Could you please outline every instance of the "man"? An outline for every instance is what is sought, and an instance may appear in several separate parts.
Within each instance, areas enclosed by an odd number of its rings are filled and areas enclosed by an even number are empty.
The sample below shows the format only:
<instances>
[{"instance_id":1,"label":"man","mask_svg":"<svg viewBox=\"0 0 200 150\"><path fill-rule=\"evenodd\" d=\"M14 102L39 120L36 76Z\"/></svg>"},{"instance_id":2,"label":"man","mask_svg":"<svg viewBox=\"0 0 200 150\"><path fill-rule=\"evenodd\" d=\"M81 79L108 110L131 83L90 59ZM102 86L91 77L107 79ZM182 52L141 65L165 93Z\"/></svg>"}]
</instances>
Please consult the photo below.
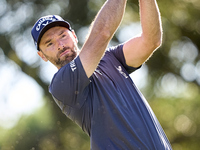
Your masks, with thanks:
<instances>
[{"instance_id":1,"label":"man","mask_svg":"<svg viewBox=\"0 0 200 150\"><path fill-rule=\"evenodd\" d=\"M142 35L135 37L124 43L106 50L108 44L119 25L123 17L127 0L107 0L98 13L91 26L91 30L88 37L80 51L78 49L77 43L78 41L74 31L71 28L70 24L58 16L46 16L39 19L34 26L32 30L32 35L38 50L38 55L45 61L49 61L59 69L52 80L49 90L58 105L66 116L76 123L90 136L91 142L91 149L96 150L135 150L139 149L146 150L168 150L172 148L163 130L146 100L135 86L129 76L130 73L138 69L152 54L160 45L162 40L162 29L159 11L156 0L139 0L140 6L140 12L142 28Z\"/></svg>"}]
</instances>

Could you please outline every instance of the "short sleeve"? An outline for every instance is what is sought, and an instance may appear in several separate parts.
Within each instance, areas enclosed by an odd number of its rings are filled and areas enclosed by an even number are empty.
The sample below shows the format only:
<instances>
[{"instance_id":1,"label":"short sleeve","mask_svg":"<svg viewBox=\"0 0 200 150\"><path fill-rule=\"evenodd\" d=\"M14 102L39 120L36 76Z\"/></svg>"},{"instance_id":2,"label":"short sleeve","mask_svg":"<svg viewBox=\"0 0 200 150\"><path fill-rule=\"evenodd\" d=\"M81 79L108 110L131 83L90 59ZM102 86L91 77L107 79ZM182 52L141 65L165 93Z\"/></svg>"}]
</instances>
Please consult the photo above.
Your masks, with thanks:
<instances>
[{"instance_id":1,"label":"short sleeve","mask_svg":"<svg viewBox=\"0 0 200 150\"><path fill-rule=\"evenodd\" d=\"M129 74L140 68L142 66L140 66L136 68L132 67L127 65L126 62L123 51L123 48L124 44L119 44L121 45L114 46L108 49L108 52L112 53L124 67Z\"/></svg>"},{"instance_id":2,"label":"short sleeve","mask_svg":"<svg viewBox=\"0 0 200 150\"><path fill-rule=\"evenodd\" d=\"M79 56L77 58L72 61L68 64L61 68L54 76L50 85L49 90L49 91L52 95L55 98L64 105L67 105L74 108L80 108L83 104L86 99L87 93L88 95L88 90L87 86L89 85L90 81L87 76L81 63Z\"/></svg>"}]
</instances>

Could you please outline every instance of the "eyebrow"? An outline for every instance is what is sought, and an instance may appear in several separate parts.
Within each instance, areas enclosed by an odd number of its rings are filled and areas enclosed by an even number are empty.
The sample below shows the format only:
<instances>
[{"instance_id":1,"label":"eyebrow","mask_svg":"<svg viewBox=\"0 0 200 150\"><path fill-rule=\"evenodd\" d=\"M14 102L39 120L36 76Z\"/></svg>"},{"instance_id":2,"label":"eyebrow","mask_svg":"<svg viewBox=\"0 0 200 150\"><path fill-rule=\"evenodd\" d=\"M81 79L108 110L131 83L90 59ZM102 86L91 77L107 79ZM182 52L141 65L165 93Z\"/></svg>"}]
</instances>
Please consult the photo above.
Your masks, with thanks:
<instances>
[{"instance_id":1,"label":"eyebrow","mask_svg":"<svg viewBox=\"0 0 200 150\"><path fill-rule=\"evenodd\" d=\"M58 35L62 35L65 31L66 30L61 30L60 34Z\"/></svg>"},{"instance_id":2,"label":"eyebrow","mask_svg":"<svg viewBox=\"0 0 200 150\"><path fill-rule=\"evenodd\" d=\"M59 36L63 34L65 31L66 30L61 30L59 34L58 33ZM51 42L52 39L50 39L46 41L45 44L45 45Z\"/></svg>"},{"instance_id":3,"label":"eyebrow","mask_svg":"<svg viewBox=\"0 0 200 150\"><path fill-rule=\"evenodd\" d=\"M45 45L51 42L51 39L50 39L46 41L45 44Z\"/></svg>"}]
</instances>

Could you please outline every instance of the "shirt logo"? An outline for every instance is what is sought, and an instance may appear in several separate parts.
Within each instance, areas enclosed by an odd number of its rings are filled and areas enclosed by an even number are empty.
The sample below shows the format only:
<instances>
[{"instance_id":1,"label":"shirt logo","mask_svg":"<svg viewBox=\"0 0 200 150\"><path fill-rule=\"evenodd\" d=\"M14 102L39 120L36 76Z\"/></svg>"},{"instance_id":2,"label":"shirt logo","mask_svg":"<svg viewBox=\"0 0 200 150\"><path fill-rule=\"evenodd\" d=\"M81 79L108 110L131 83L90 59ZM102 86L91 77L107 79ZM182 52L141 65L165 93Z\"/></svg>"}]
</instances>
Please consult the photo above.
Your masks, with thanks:
<instances>
[{"instance_id":1,"label":"shirt logo","mask_svg":"<svg viewBox=\"0 0 200 150\"><path fill-rule=\"evenodd\" d=\"M125 74L127 73L124 73L121 66L119 66L115 68L120 72L118 73L122 74L127 80L128 76Z\"/></svg>"},{"instance_id":2,"label":"shirt logo","mask_svg":"<svg viewBox=\"0 0 200 150\"><path fill-rule=\"evenodd\" d=\"M72 71L74 72L77 68L76 69L76 65L74 61L74 60L70 62L70 66Z\"/></svg>"}]
</instances>

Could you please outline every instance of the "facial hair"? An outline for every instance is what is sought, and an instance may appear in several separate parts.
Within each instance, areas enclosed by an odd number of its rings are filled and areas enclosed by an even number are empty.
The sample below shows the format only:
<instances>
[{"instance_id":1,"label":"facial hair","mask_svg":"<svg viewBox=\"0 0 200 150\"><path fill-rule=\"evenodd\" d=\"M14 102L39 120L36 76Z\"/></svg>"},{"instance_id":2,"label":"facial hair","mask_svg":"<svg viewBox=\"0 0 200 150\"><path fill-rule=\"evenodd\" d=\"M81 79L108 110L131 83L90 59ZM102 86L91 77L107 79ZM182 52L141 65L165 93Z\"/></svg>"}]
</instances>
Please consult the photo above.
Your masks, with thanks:
<instances>
[{"instance_id":1,"label":"facial hair","mask_svg":"<svg viewBox=\"0 0 200 150\"><path fill-rule=\"evenodd\" d=\"M76 57L78 53L78 47L74 45L73 45L72 49L71 47L63 47L63 49L61 49L58 53L55 58L48 56L44 54L45 57L53 64L58 68L60 68L71 62L75 57L76 59ZM64 55L61 59L60 54L62 53L67 50L68 50L69 50L69 53Z\"/></svg>"},{"instance_id":2,"label":"facial hair","mask_svg":"<svg viewBox=\"0 0 200 150\"><path fill-rule=\"evenodd\" d=\"M64 67L62 66L64 66L73 60L77 55L76 51L77 51L74 47L73 49L69 47L64 47L62 50L61 49L57 55L57 59L55 61L56 66ZM65 57L64 55L62 59L61 60L60 54L66 51L67 50L69 50L69 53L67 54L65 54Z\"/></svg>"}]
</instances>

